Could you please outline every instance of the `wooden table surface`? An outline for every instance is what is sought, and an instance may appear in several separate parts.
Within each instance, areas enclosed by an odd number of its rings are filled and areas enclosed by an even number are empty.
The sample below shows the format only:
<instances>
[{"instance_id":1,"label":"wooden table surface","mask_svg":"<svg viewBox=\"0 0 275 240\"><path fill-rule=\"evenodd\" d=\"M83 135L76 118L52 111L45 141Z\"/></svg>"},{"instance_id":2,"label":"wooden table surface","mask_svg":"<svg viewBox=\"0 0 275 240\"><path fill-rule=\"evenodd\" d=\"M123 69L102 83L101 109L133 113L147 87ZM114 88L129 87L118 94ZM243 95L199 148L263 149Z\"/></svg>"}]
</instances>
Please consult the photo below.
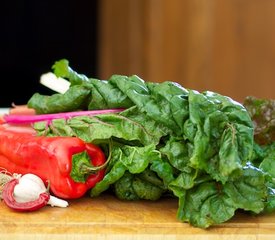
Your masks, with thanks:
<instances>
[{"instance_id":1,"label":"wooden table surface","mask_svg":"<svg viewBox=\"0 0 275 240\"><path fill-rule=\"evenodd\" d=\"M70 204L68 208L45 207L36 212L24 213L15 212L10 209L2 202L0 202L0 233L1 239L34 239L38 240L43 239L122 239L148 239L152 240L157 239L188 239L197 240L220 239L239 239L260 240L275 239L275 214L260 216L254 216L239 213L230 221L208 229L201 229L193 227L186 223L179 222L176 217L177 207L177 199L165 199L155 202L146 201L126 202L116 199L113 195L104 194L97 198L85 198L69 201Z\"/></svg>"}]
</instances>

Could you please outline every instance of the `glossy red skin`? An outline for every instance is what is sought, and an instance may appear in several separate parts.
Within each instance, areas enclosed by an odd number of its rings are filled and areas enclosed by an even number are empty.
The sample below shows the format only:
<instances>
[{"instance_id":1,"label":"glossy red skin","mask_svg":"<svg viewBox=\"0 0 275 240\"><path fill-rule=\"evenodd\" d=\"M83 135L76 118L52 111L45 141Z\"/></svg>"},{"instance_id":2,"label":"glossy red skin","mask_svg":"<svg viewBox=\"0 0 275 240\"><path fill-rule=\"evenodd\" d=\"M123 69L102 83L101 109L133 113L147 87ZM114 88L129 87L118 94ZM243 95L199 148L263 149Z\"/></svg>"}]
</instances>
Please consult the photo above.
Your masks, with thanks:
<instances>
[{"instance_id":1,"label":"glossy red skin","mask_svg":"<svg viewBox=\"0 0 275 240\"><path fill-rule=\"evenodd\" d=\"M38 198L38 199L31 201L22 203L15 200L14 195L13 196L15 186L19 183L19 179L12 179L7 183L5 184L2 192L2 196L4 201L7 206L14 210L22 212L29 211L34 211L46 206L50 198L50 194L47 192L41 193Z\"/></svg>"},{"instance_id":2,"label":"glossy red skin","mask_svg":"<svg viewBox=\"0 0 275 240\"><path fill-rule=\"evenodd\" d=\"M86 143L80 139L75 137L50 137L36 136L30 133L18 132L11 130L0 128L0 167L4 168L11 173L17 173L21 174L32 173L40 177L46 184L50 183L50 189L55 196L66 199L74 199L82 197L85 193L104 177L104 168L95 174L91 174L85 183L76 182L69 176L72 168L72 155L86 150L89 155L94 166L101 166L105 161L105 156L102 150L96 145Z\"/></svg>"}]
</instances>

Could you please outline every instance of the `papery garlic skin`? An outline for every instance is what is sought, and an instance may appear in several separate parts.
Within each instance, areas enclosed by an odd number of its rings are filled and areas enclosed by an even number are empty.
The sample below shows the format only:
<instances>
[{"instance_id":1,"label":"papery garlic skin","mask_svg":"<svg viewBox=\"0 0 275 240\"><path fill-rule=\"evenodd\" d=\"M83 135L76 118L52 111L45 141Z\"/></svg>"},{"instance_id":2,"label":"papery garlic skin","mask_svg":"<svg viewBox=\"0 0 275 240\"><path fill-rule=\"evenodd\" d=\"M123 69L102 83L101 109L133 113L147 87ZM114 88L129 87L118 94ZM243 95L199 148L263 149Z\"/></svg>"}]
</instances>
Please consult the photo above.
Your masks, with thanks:
<instances>
[{"instance_id":1,"label":"papery garlic skin","mask_svg":"<svg viewBox=\"0 0 275 240\"><path fill-rule=\"evenodd\" d=\"M16 185L14 189L14 197L17 202L22 202L20 203L26 202L33 201L37 199L41 193L46 192L47 190L41 178L36 175L32 174L26 174L24 175L19 177L19 184ZM50 195L50 199L47 204L52 206L52 207L56 206L57 207L66 207L69 205L67 201L58 198Z\"/></svg>"}]
</instances>

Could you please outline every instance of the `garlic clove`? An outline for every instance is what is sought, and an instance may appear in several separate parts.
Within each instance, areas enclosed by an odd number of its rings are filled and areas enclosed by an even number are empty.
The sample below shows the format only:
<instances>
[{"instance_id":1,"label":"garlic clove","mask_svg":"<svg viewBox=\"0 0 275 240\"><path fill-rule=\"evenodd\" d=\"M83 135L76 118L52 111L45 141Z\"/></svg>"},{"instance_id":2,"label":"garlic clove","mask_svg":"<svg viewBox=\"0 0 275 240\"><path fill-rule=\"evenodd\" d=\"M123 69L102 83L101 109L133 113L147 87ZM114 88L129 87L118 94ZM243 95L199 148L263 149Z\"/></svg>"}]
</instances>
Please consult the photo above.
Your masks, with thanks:
<instances>
[{"instance_id":1,"label":"garlic clove","mask_svg":"<svg viewBox=\"0 0 275 240\"><path fill-rule=\"evenodd\" d=\"M67 201L60 199L54 196L50 196L50 198L48 202L48 205L51 205L52 207L56 206L57 207L67 207L69 205Z\"/></svg>"}]
</instances>

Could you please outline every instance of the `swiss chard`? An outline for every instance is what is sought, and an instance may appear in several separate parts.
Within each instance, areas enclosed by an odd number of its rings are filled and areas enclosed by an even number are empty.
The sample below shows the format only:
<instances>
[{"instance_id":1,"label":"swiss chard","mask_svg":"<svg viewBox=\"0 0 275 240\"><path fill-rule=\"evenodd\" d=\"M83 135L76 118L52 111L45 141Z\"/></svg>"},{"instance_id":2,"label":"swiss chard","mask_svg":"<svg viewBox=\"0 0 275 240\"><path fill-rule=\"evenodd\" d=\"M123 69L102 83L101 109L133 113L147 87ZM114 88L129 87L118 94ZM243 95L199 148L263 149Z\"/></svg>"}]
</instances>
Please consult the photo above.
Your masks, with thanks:
<instances>
[{"instance_id":1,"label":"swiss chard","mask_svg":"<svg viewBox=\"0 0 275 240\"><path fill-rule=\"evenodd\" d=\"M174 82L153 83L144 81L135 75L131 76L113 75L106 81L86 77L73 71L64 59L54 64L54 71L56 75L70 80L72 84L68 91L73 91L76 86L88 88L90 94L77 106L82 106L82 110L114 108L126 108L123 112L93 116L80 116L67 119L56 119L49 124L45 122L35 123L34 127L40 135L53 135L77 136L87 142L106 145L112 140L113 145L105 177L92 189L90 195L94 197L109 189L113 189L120 198L131 199L157 199L164 193L174 194L179 200L178 218L182 221L189 222L194 226L206 227L226 221L232 217L237 209L241 209L258 213L267 209L271 212L275 207L275 198L272 191L274 185L264 170L263 164L270 165L269 160L262 164L260 169L260 163L256 166L251 165L251 161L256 164L253 123L248 112L244 106L228 97L208 91L202 93L187 89ZM56 107L61 103L65 106L70 106L69 100L63 97L66 93L56 99ZM39 99L48 103L53 96L44 96L40 95ZM31 106L39 106L34 96L28 101ZM152 173L150 178L144 177L147 172ZM54 103L52 111L56 111ZM122 186L129 186L128 190Z\"/></svg>"}]
</instances>

